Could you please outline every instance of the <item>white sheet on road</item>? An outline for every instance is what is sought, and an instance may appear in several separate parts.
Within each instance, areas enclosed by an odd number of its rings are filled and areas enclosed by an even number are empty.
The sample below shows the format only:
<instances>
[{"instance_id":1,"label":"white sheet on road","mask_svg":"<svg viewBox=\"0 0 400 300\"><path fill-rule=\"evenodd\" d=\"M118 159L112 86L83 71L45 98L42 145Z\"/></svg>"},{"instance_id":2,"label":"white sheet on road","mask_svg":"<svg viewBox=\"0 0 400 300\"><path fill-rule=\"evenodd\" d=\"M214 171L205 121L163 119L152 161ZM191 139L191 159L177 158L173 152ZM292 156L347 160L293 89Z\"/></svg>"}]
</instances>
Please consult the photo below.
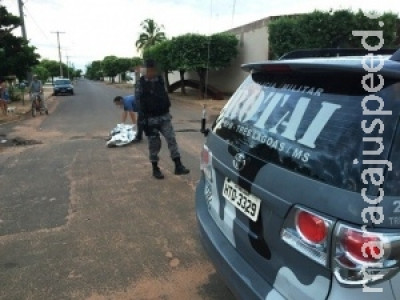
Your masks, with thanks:
<instances>
[{"instance_id":1,"label":"white sheet on road","mask_svg":"<svg viewBox=\"0 0 400 300\"><path fill-rule=\"evenodd\" d=\"M108 140L106 144L109 147L118 147L130 144L134 139L136 135L136 125L118 124L115 128L110 131L110 135Z\"/></svg>"}]
</instances>

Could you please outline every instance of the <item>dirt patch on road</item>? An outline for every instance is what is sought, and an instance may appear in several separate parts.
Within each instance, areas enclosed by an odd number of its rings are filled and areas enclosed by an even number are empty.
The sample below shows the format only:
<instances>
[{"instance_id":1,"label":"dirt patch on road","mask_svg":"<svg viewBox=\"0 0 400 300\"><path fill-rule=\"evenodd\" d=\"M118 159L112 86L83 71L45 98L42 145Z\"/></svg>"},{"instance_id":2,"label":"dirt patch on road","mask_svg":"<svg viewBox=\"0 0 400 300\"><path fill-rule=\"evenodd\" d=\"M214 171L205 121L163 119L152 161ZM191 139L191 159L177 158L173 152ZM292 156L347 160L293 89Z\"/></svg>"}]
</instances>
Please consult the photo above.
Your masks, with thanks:
<instances>
[{"instance_id":1,"label":"dirt patch on road","mask_svg":"<svg viewBox=\"0 0 400 300\"><path fill-rule=\"evenodd\" d=\"M87 298L87 300L126 300L130 299L135 300L156 300L163 299L168 300L172 299L189 300L205 300L204 295L201 295L201 290L198 288L207 284L209 280L209 274L213 272L213 267L209 264L203 264L190 267L189 269L184 269L171 272L169 278L153 278L151 276L145 277L132 286L126 289L126 291L113 293L105 295L100 295L96 293Z\"/></svg>"}]
</instances>

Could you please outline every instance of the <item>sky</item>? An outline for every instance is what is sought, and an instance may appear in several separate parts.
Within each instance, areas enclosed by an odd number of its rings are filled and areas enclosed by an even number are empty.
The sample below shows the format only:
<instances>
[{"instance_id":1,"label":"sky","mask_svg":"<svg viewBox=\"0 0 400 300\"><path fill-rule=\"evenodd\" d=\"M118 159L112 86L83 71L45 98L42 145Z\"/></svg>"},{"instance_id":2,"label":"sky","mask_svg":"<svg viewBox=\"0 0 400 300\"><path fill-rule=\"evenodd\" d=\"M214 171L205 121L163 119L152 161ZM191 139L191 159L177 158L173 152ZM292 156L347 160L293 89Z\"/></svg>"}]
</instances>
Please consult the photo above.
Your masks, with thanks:
<instances>
[{"instance_id":1,"label":"sky","mask_svg":"<svg viewBox=\"0 0 400 300\"><path fill-rule=\"evenodd\" d=\"M58 61L58 52L56 31L63 32L60 36L62 59L64 63L68 62L76 68L84 70L86 65L95 60L102 60L105 56L112 55L120 57L131 57L139 55L134 45L141 31L140 23L147 18L153 19L159 24L164 25L164 30L168 38L187 33L211 34L249 23L270 16L288 14L312 12L313 10L346 9L383 12L391 11L399 15L400 7L397 0L366 1L362 0L334 0L330 1L312 0L113 0L109 1L89 0L23 0L26 30L31 45L35 46L41 57ZM0 0L0 4L6 6L9 12L19 16L18 0ZM21 28L14 30L15 35L21 35Z\"/></svg>"}]
</instances>

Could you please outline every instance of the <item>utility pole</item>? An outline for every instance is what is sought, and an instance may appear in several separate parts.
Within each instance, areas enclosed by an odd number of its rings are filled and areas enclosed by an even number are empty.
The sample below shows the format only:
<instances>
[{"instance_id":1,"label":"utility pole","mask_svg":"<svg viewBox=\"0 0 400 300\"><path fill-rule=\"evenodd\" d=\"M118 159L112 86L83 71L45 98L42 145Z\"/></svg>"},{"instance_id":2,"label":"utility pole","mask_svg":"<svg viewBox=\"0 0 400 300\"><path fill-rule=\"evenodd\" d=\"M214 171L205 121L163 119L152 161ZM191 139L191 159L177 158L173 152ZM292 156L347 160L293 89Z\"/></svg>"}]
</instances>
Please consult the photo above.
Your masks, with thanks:
<instances>
[{"instance_id":1,"label":"utility pole","mask_svg":"<svg viewBox=\"0 0 400 300\"><path fill-rule=\"evenodd\" d=\"M19 10L21 22L22 37L26 40L27 40L27 36L26 31L24 19L23 4L22 0L18 0Z\"/></svg>"},{"instance_id":2,"label":"utility pole","mask_svg":"<svg viewBox=\"0 0 400 300\"><path fill-rule=\"evenodd\" d=\"M58 49L59 55L60 72L60 77L63 77L62 59L61 52L61 48L59 35L64 33L66 32L55 31L57 32L50 32L56 34L57 34Z\"/></svg>"},{"instance_id":3,"label":"utility pole","mask_svg":"<svg viewBox=\"0 0 400 300\"><path fill-rule=\"evenodd\" d=\"M24 16L23 6L24 4L22 0L18 0L19 11L21 23L21 31L23 39L28 40L27 37L26 29L25 25ZM32 75L30 71L27 71L26 75L26 79L29 81L31 81L32 77Z\"/></svg>"},{"instance_id":4,"label":"utility pole","mask_svg":"<svg viewBox=\"0 0 400 300\"><path fill-rule=\"evenodd\" d=\"M67 77L70 78L69 67L69 56L68 55L66 56L67 60L67 75L68 73Z\"/></svg>"}]
</instances>

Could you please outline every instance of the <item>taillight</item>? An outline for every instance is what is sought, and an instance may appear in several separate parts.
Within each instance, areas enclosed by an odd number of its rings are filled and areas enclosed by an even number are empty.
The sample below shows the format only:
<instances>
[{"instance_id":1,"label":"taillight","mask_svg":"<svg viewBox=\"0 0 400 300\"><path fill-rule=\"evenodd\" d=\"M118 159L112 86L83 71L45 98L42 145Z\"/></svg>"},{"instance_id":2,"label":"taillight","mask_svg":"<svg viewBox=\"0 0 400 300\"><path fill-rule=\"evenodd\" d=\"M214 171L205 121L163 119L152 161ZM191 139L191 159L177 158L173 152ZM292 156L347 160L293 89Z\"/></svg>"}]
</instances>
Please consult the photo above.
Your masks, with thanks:
<instances>
[{"instance_id":1,"label":"taillight","mask_svg":"<svg viewBox=\"0 0 400 300\"><path fill-rule=\"evenodd\" d=\"M382 242L378 236L360 232L352 229L345 230L341 239L341 243L344 250L348 255L356 260L373 263L378 261L382 256L384 251L382 247ZM370 245L370 247L367 246Z\"/></svg>"},{"instance_id":2,"label":"taillight","mask_svg":"<svg viewBox=\"0 0 400 300\"><path fill-rule=\"evenodd\" d=\"M377 282L388 278L399 271L400 255L400 236L396 233L378 232L364 231L358 228L339 223L336 227L334 236L335 240L334 245L332 267L336 278L341 284L352 286L358 286Z\"/></svg>"},{"instance_id":3,"label":"taillight","mask_svg":"<svg viewBox=\"0 0 400 300\"><path fill-rule=\"evenodd\" d=\"M212 154L211 152L205 144L201 153L200 160L200 168L203 172L205 176L208 181L212 182Z\"/></svg>"},{"instance_id":4,"label":"taillight","mask_svg":"<svg viewBox=\"0 0 400 300\"><path fill-rule=\"evenodd\" d=\"M202 170L209 165L210 161L210 153L207 147L205 145L203 149L201 152L200 169Z\"/></svg>"},{"instance_id":5,"label":"taillight","mask_svg":"<svg viewBox=\"0 0 400 300\"><path fill-rule=\"evenodd\" d=\"M305 208L295 206L289 213L284 223L281 233L282 240L299 252L322 265L331 269L338 282L343 285L357 287L389 279L400 270L400 235L397 231L389 232L362 231L360 227L351 226L322 215Z\"/></svg>"},{"instance_id":6,"label":"taillight","mask_svg":"<svg viewBox=\"0 0 400 300\"><path fill-rule=\"evenodd\" d=\"M314 214L310 213L306 211L299 211L296 217L296 227L298 232L304 240L312 244L319 244L325 241L327 237L328 231L328 226L324 220L324 219Z\"/></svg>"},{"instance_id":7,"label":"taillight","mask_svg":"<svg viewBox=\"0 0 400 300\"><path fill-rule=\"evenodd\" d=\"M333 225L333 221L321 215L299 207L295 207L289 214L285 221L283 228L281 232L281 236L284 241L295 249L311 259L327 267L329 262L328 256L329 244L329 236L331 233Z\"/></svg>"}]
</instances>

